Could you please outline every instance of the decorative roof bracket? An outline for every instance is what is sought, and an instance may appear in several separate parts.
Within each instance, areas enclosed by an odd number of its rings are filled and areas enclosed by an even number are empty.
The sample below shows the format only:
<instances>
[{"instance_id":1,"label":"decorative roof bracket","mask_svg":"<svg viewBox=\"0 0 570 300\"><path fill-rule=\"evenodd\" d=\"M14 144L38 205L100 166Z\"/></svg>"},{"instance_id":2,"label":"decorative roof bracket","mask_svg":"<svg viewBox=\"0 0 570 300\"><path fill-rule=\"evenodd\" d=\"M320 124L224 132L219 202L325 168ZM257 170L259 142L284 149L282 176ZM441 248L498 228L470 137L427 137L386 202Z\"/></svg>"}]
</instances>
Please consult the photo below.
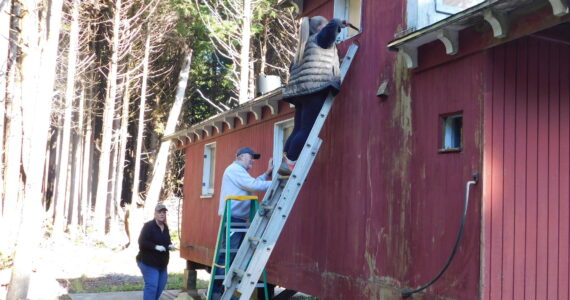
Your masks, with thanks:
<instances>
[{"instance_id":1,"label":"decorative roof bracket","mask_svg":"<svg viewBox=\"0 0 570 300\"><path fill-rule=\"evenodd\" d=\"M507 16L505 14L499 13L490 9L483 12L484 19L489 23L492 28L494 37L497 38L505 38L508 33L508 28L509 24Z\"/></svg>"},{"instance_id":2,"label":"decorative roof bracket","mask_svg":"<svg viewBox=\"0 0 570 300\"><path fill-rule=\"evenodd\" d=\"M223 121L219 120L221 121L214 121L213 123L213 127L215 127L219 135L220 134L222 133L223 124Z\"/></svg>"},{"instance_id":3,"label":"decorative roof bracket","mask_svg":"<svg viewBox=\"0 0 570 300\"><path fill-rule=\"evenodd\" d=\"M408 69L416 68L418 65L418 54L417 47L401 46L399 49L399 53L401 54Z\"/></svg>"},{"instance_id":4,"label":"decorative roof bracket","mask_svg":"<svg viewBox=\"0 0 570 300\"><path fill-rule=\"evenodd\" d=\"M274 115L278 113L279 109L279 105L278 101L266 100L264 104L269 107L272 115Z\"/></svg>"},{"instance_id":5,"label":"decorative roof bracket","mask_svg":"<svg viewBox=\"0 0 570 300\"><path fill-rule=\"evenodd\" d=\"M444 28L445 29L442 29L438 32L437 37L444 45L446 50L446 54L451 55L455 55L458 51L459 46L458 39L458 31Z\"/></svg>"},{"instance_id":6,"label":"decorative roof bracket","mask_svg":"<svg viewBox=\"0 0 570 300\"><path fill-rule=\"evenodd\" d=\"M569 13L569 8L565 1L566 0L549 0L553 10L553 14L558 17L563 16Z\"/></svg>"},{"instance_id":7,"label":"decorative roof bracket","mask_svg":"<svg viewBox=\"0 0 570 300\"><path fill-rule=\"evenodd\" d=\"M202 127L201 130L205 132L207 136L208 137L212 136L213 132L213 126L211 125L206 125Z\"/></svg>"},{"instance_id":8,"label":"decorative roof bracket","mask_svg":"<svg viewBox=\"0 0 570 300\"><path fill-rule=\"evenodd\" d=\"M262 114L262 106L251 106L249 110L250 111L254 114L256 120L261 120Z\"/></svg>"},{"instance_id":9,"label":"decorative roof bracket","mask_svg":"<svg viewBox=\"0 0 570 300\"><path fill-rule=\"evenodd\" d=\"M227 124L228 128L228 129L232 129L234 128L235 118L234 116L227 116L224 118L224 122Z\"/></svg>"},{"instance_id":10,"label":"decorative roof bracket","mask_svg":"<svg viewBox=\"0 0 570 300\"><path fill-rule=\"evenodd\" d=\"M240 121L242 125L246 125L247 123L247 116L248 112L246 111L238 111L236 114L236 116Z\"/></svg>"}]
</instances>

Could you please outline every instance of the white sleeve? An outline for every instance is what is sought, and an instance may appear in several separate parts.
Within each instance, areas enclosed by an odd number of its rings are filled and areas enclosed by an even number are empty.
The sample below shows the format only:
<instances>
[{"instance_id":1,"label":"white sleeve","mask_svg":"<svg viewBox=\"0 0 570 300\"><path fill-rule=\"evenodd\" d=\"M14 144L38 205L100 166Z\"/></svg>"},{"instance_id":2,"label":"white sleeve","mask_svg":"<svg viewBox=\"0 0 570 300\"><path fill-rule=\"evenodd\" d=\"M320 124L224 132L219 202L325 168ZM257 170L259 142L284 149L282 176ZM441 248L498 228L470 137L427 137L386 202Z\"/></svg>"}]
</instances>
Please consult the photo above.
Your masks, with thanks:
<instances>
[{"instance_id":1,"label":"white sleeve","mask_svg":"<svg viewBox=\"0 0 570 300\"><path fill-rule=\"evenodd\" d=\"M255 179L244 169L234 173L233 176L234 183L240 188L249 192L264 191L268 189L271 183L271 181L264 180L268 177L264 174Z\"/></svg>"}]
</instances>

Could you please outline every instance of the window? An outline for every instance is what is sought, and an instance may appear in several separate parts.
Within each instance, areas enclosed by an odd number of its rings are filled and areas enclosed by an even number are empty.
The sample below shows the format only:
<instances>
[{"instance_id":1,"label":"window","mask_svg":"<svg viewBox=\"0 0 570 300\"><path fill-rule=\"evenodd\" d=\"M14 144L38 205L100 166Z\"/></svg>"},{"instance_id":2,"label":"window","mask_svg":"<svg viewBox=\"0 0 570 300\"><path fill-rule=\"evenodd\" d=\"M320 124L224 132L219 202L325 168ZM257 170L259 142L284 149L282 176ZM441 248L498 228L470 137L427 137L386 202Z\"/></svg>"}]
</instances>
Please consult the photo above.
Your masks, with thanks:
<instances>
[{"instance_id":1,"label":"window","mask_svg":"<svg viewBox=\"0 0 570 300\"><path fill-rule=\"evenodd\" d=\"M408 3L407 13L408 29L417 30L430 25L478 4L484 2L484 0L409 0Z\"/></svg>"},{"instance_id":2,"label":"window","mask_svg":"<svg viewBox=\"0 0 570 300\"><path fill-rule=\"evenodd\" d=\"M273 154L274 164L273 175L275 176L279 165L281 162L283 151L284 146L286 141L291 134L293 130L294 126L294 119L287 119L289 120L282 121L275 124L274 129L274 139Z\"/></svg>"},{"instance_id":3,"label":"window","mask_svg":"<svg viewBox=\"0 0 570 300\"><path fill-rule=\"evenodd\" d=\"M350 23L356 27L361 29L361 20L362 0L335 0L334 5L334 17L341 19L346 20ZM359 33L357 31L351 28L343 28L337 39L341 41L345 40Z\"/></svg>"},{"instance_id":4,"label":"window","mask_svg":"<svg viewBox=\"0 0 570 300\"><path fill-rule=\"evenodd\" d=\"M461 150L463 144L462 141L462 128L463 118L462 114L456 114L452 115L442 116L442 128L443 126L442 135L442 142L440 151L445 152L450 152L457 151Z\"/></svg>"},{"instance_id":5,"label":"window","mask_svg":"<svg viewBox=\"0 0 570 300\"><path fill-rule=\"evenodd\" d=\"M216 143L206 144L204 150L204 167L203 171L202 194L204 196L209 196L213 195L214 191L215 166L215 153Z\"/></svg>"}]
</instances>

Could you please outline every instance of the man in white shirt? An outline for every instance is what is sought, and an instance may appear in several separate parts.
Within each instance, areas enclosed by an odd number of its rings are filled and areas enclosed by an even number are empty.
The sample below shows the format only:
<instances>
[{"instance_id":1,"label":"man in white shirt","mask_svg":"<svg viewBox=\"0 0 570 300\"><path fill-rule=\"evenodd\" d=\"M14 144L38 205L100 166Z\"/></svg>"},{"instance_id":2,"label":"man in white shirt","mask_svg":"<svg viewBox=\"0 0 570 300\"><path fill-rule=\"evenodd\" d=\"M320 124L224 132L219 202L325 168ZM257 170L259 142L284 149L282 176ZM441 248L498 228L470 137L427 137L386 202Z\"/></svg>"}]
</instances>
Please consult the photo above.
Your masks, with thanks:
<instances>
[{"instance_id":1,"label":"man in white shirt","mask_svg":"<svg viewBox=\"0 0 570 300\"><path fill-rule=\"evenodd\" d=\"M271 186L271 181L267 180L271 175L273 167L272 157L268 162L268 167L265 173L256 178L252 177L248 172L252 167L254 160L259 159L261 155L248 147L239 148L236 154L236 160L226 168L223 175L219 203L218 215L222 216L225 208L225 197L232 195L245 196L260 191L265 191ZM245 223L249 217L250 207L250 201L232 201L232 210L231 223ZM233 232L230 237L230 249L237 249L241 244L245 235L243 232ZM222 280L215 280L212 299L219 299L223 293ZM223 252L217 260L218 265L224 265L225 261L225 257ZM219 269L217 275L223 275L223 270ZM230 259L232 261L236 253L232 253ZM220 246L225 247L225 239Z\"/></svg>"}]
</instances>

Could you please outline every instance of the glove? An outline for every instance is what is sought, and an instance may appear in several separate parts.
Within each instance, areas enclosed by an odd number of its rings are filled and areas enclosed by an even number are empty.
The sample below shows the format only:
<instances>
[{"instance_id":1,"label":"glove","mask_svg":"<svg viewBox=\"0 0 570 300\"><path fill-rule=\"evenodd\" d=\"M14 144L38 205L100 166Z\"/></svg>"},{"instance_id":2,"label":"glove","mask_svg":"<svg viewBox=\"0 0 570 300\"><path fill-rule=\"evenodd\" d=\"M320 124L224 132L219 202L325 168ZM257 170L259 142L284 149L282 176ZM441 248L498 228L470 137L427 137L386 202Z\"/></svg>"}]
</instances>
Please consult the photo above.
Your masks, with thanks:
<instances>
[{"instance_id":1,"label":"glove","mask_svg":"<svg viewBox=\"0 0 570 300\"><path fill-rule=\"evenodd\" d=\"M172 244L171 244L168 246L169 250L176 250L175 246Z\"/></svg>"},{"instance_id":2,"label":"glove","mask_svg":"<svg viewBox=\"0 0 570 300\"><path fill-rule=\"evenodd\" d=\"M155 250L162 252L166 251L166 248L164 246L160 245L156 245L155 248Z\"/></svg>"}]
</instances>

